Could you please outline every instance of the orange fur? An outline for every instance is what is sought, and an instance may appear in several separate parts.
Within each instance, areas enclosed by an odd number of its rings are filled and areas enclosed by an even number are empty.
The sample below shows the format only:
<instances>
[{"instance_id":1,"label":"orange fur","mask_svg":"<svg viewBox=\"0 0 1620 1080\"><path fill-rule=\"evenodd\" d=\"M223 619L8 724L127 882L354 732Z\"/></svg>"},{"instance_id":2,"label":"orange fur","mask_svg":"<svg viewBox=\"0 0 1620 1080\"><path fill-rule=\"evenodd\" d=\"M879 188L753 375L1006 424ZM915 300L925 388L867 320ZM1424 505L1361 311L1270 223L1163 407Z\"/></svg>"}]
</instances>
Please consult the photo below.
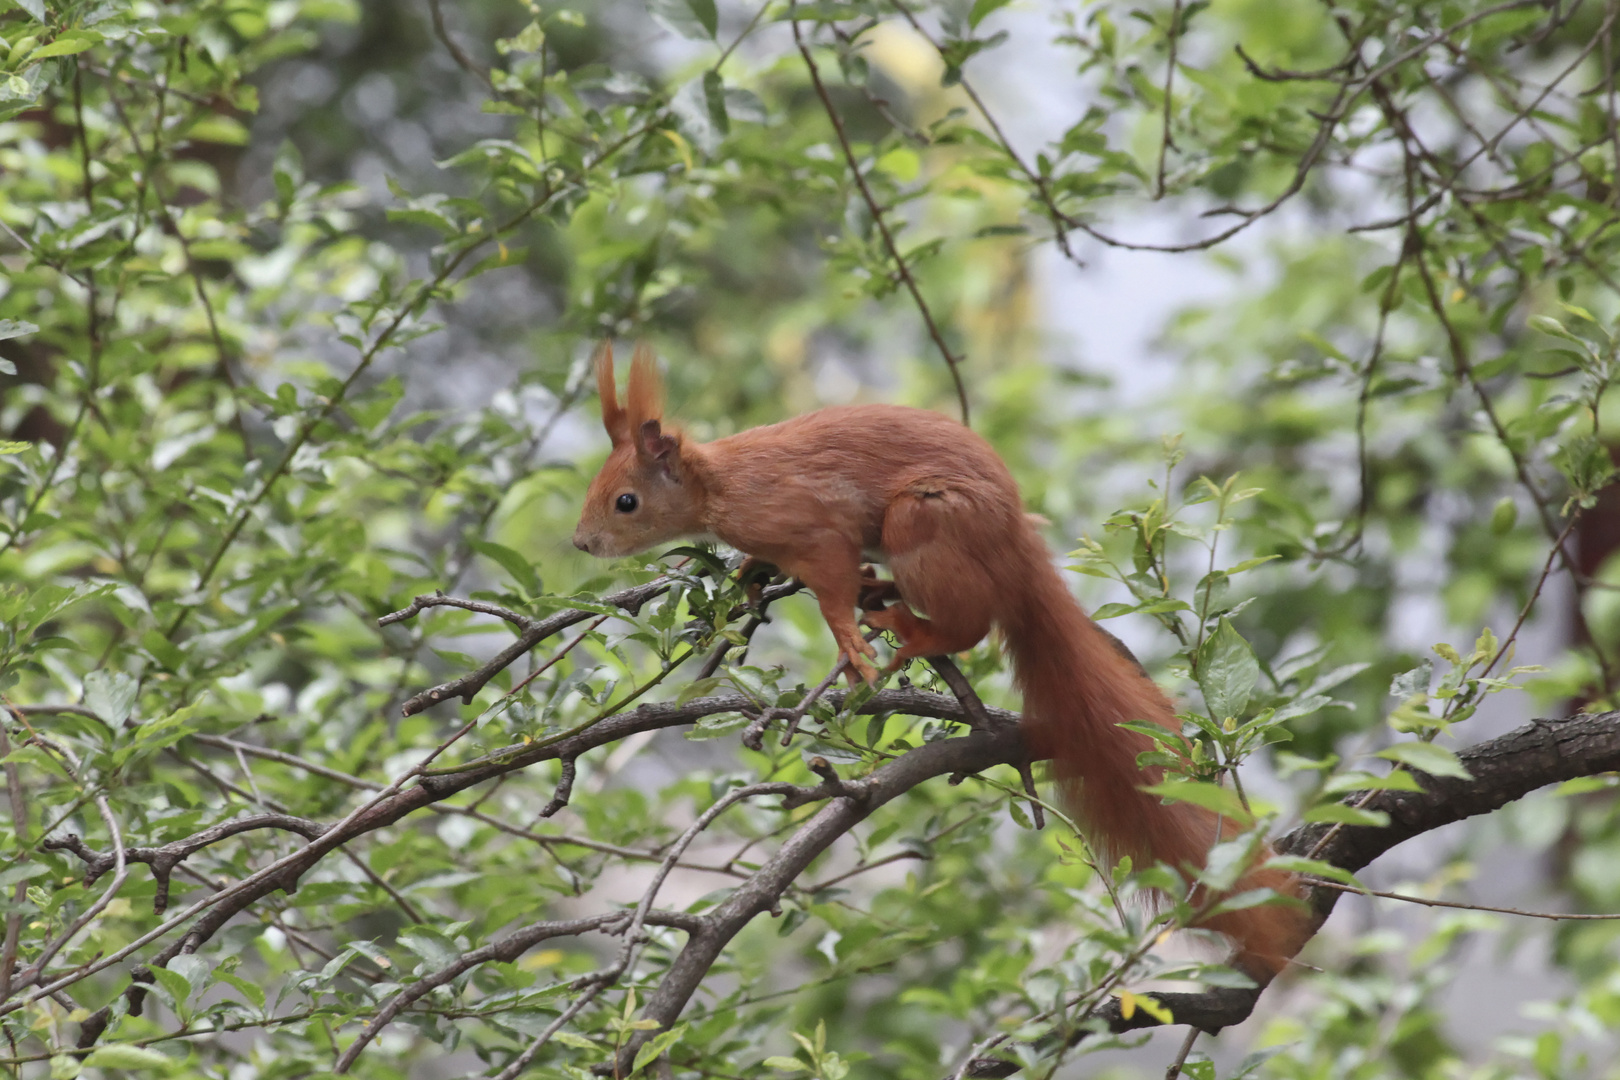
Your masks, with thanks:
<instances>
[{"instance_id":1,"label":"orange fur","mask_svg":"<svg viewBox=\"0 0 1620 1080\"><path fill-rule=\"evenodd\" d=\"M1086 616L1061 579L1004 463L983 439L949 418L922 410L882 405L834 407L701 445L661 429L662 389L649 355L639 351L630 376L627 414L613 398L612 354L604 349L598 364L604 420L615 448L591 485L573 543L603 557L623 556L678 537L711 535L761 562L771 563L810 586L841 651L865 679L876 675L854 614L863 584L863 554L887 560L901 603L865 615L867 624L894 632L902 644L893 662L969 650L996 625L1005 635L1024 702L1026 735L1036 758L1052 758L1064 802L1098 848L1111 856L1130 855L1139 865L1162 861L1178 868L1201 865L1221 826L1216 815L1186 803L1165 804L1140 789L1160 779L1161 770L1135 764L1152 740L1117 725L1132 719L1178 728L1170 700ZM1266 905L1214 916L1203 924L1235 938L1239 964L1261 982L1272 977L1308 938L1308 918L1295 906ZM1284 872L1251 870L1236 891L1264 886L1296 896L1300 885Z\"/></svg>"}]
</instances>

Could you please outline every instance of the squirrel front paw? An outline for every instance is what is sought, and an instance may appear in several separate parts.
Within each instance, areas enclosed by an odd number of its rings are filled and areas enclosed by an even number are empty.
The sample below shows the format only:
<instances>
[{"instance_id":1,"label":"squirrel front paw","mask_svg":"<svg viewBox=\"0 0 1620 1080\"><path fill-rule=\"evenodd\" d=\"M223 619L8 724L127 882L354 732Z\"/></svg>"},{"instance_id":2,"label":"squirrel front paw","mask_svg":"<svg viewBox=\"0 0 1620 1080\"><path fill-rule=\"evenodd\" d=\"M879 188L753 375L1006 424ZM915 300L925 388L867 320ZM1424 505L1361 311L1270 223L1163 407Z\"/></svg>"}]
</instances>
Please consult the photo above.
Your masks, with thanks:
<instances>
[{"instance_id":1,"label":"squirrel front paw","mask_svg":"<svg viewBox=\"0 0 1620 1080\"><path fill-rule=\"evenodd\" d=\"M875 684L878 680L878 672L870 660L877 655L875 648L857 632L837 636L837 644L848 665L846 673L852 686L857 676L869 685Z\"/></svg>"},{"instance_id":2,"label":"squirrel front paw","mask_svg":"<svg viewBox=\"0 0 1620 1080\"><path fill-rule=\"evenodd\" d=\"M736 569L736 579L744 588L749 605L757 611L762 607L764 587L781 572L774 564L748 555Z\"/></svg>"}]
</instances>

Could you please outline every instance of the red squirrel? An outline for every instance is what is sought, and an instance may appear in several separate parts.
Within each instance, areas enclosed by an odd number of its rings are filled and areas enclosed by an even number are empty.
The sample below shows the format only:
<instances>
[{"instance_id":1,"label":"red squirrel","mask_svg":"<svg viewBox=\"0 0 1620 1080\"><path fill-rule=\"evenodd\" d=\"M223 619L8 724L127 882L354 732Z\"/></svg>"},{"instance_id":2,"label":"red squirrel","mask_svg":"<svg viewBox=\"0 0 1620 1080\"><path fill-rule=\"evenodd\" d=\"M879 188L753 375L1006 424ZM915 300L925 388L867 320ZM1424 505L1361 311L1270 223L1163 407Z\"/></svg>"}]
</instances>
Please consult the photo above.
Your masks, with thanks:
<instances>
[{"instance_id":1,"label":"red squirrel","mask_svg":"<svg viewBox=\"0 0 1620 1080\"><path fill-rule=\"evenodd\" d=\"M1161 779L1162 769L1138 767L1137 754L1154 748L1150 738L1117 725L1144 719L1179 731L1171 701L1084 612L1059 575L1004 462L982 438L951 418L925 410L880 404L831 407L701 444L663 426L662 384L649 350L636 349L624 406L617 401L611 347L597 354L596 375L611 453L590 486L573 544L597 557L620 557L681 537L711 536L802 581L813 592L840 651L862 678L875 682L874 649L861 634L854 614L865 590L888 588L901 602L864 614L865 624L893 633L900 642L889 669L912 659L968 651L996 625L1004 636L1024 703L1023 731L1035 759L1052 758L1065 806L1106 857L1130 856L1137 865L1201 866L1222 825L1217 815L1186 802L1166 803L1140 789ZM1219 913L1201 924L1235 939L1238 964L1261 983L1268 981L1309 938L1308 918L1300 906L1272 904ZM1298 897L1299 882L1285 872L1254 868L1233 891L1267 887ZM876 582L862 561L870 553L890 566L893 583Z\"/></svg>"}]
</instances>

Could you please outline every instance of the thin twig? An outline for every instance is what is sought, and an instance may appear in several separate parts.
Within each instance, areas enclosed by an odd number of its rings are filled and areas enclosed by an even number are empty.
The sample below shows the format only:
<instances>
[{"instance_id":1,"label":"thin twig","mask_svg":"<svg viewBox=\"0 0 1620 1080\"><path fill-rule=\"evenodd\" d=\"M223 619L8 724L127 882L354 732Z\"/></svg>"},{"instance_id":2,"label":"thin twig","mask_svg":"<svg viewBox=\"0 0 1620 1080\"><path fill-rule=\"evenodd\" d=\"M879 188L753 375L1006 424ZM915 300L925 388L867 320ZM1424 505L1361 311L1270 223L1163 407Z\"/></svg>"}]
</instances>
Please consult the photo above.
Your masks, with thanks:
<instances>
[{"instance_id":1,"label":"thin twig","mask_svg":"<svg viewBox=\"0 0 1620 1080\"><path fill-rule=\"evenodd\" d=\"M13 985L13 990L27 987L46 979L45 971L51 960L82 930L102 914L123 886L128 874L128 865L121 831L104 794L98 793L93 799L113 844L113 878L100 897L82 913L55 939L46 944L30 966L19 973ZM65 757L76 775L80 767L77 758L64 747L57 746L54 751ZM35 995L33 1000L63 987L55 986ZM36 736L34 742L45 741Z\"/></svg>"},{"instance_id":2,"label":"thin twig","mask_svg":"<svg viewBox=\"0 0 1620 1080\"><path fill-rule=\"evenodd\" d=\"M958 367L960 360L949 348L937 323L891 233L881 207L867 183L838 112L822 79L811 49L803 36L800 23L796 16L799 0L792 0L791 23L794 40L805 63L813 85L833 128L852 177L879 231L886 249L895 263L897 272L912 298L936 347L946 362L956 390L963 425L970 425L970 412L965 387Z\"/></svg>"},{"instance_id":3,"label":"thin twig","mask_svg":"<svg viewBox=\"0 0 1620 1080\"><path fill-rule=\"evenodd\" d=\"M1156 199L1162 199L1166 192L1166 170L1169 151L1176 148L1171 129L1173 114L1173 89L1182 16L1182 0L1175 0L1171 14L1168 32L1168 60L1164 88L1161 144L1157 170L1157 184Z\"/></svg>"},{"instance_id":4,"label":"thin twig","mask_svg":"<svg viewBox=\"0 0 1620 1080\"><path fill-rule=\"evenodd\" d=\"M440 40L458 66L476 78L487 87L492 87L491 78L489 70L475 61L449 33L444 19L440 0L428 0L432 25L435 36Z\"/></svg>"},{"instance_id":5,"label":"thin twig","mask_svg":"<svg viewBox=\"0 0 1620 1080\"><path fill-rule=\"evenodd\" d=\"M1620 913L1560 913L1540 912L1507 907L1446 901L1398 893L1372 890L1312 876L1305 879L1313 888L1325 888L1347 893L1393 900L1430 907L1477 911L1554 921L1609 921L1620 920Z\"/></svg>"},{"instance_id":6,"label":"thin twig","mask_svg":"<svg viewBox=\"0 0 1620 1080\"><path fill-rule=\"evenodd\" d=\"M28 817L26 797L16 763L10 759L11 748L5 724L0 722L0 759L4 760L3 772L6 784L13 832L19 849L28 849ZM26 898L27 881L18 881L14 887L12 900L13 910L6 916L3 945L0 949L0 1002L9 999L12 987L12 977L18 953L22 905Z\"/></svg>"},{"instance_id":7,"label":"thin twig","mask_svg":"<svg viewBox=\"0 0 1620 1080\"><path fill-rule=\"evenodd\" d=\"M1013 146L997 119L989 109L968 77L963 73L958 84L990 129L1001 149L1030 182L1043 206L1052 225L1054 238L1061 253L1076 266L1084 267L1084 263L1073 250L1069 235L1072 220L1058 208L1048 177L1031 167ZM901 13L913 30L927 41L944 60L943 48L916 16L904 0L890 0L891 4Z\"/></svg>"},{"instance_id":8,"label":"thin twig","mask_svg":"<svg viewBox=\"0 0 1620 1080\"><path fill-rule=\"evenodd\" d=\"M408 717L456 696L468 704L488 681L552 634L597 616L597 612L569 608L539 621L493 604L436 594L417 596L408 607L379 618L378 625L385 626L408 619L431 607L450 606L498 616L518 626L522 631L517 641L473 672L419 693L403 704L401 714ZM675 579L667 576L602 597L598 602L620 608L633 616L644 603L667 591Z\"/></svg>"},{"instance_id":9,"label":"thin twig","mask_svg":"<svg viewBox=\"0 0 1620 1080\"><path fill-rule=\"evenodd\" d=\"M1200 1029L1193 1027L1188 1031L1175 1059L1167 1069L1165 1075L1165 1080L1177 1080L1196 1040L1202 1033Z\"/></svg>"}]
</instances>

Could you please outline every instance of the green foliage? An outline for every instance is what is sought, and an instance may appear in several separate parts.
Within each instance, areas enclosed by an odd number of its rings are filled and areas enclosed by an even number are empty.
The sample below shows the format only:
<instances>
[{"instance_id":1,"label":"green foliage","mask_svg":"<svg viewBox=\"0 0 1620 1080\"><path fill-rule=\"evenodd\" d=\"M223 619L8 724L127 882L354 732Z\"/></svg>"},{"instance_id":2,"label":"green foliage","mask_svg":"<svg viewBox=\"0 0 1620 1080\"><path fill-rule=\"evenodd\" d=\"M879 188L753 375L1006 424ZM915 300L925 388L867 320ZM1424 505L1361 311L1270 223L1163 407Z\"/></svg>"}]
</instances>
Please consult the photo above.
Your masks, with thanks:
<instances>
[{"instance_id":1,"label":"green foliage","mask_svg":"<svg viewBox=\"0 0 1620 1080\"><path fill-rule=\"evenodd\" d=\"M1022 57L1029 13L997 0L915 7L894 3L358 4L345 0L17 0L0 12L0 696L5 714L3 1062L17 1076L403 1076L415 1069L583 1078L617 1065L621 1075L935 1078L979 1047L1051 1076L1112 1039L1067 1040L1109 1001L1159 1017L1148 978L1244 984L1231 970L1154 947L1213 906L1168 867L1105 866L1046 808L1043 832L1013 768L920 783L861 819L747 919L674 1021L650 1018L696 917L722 911L828 807L827 774L852 782L959 734L955 725L824 686L834 651L810 597L771 591L767 621L712 547L680 547L653 564L595 565L567 542L600 441L591 413L588 353L604 337L656 340L686 429L704 439L858 394L955 411L946 355L959 356L974 420L1069 547L1095 617L1130 637L1185 710L1178 732L1143 724L1161 796L1206 806L1247 828L1214 850L1201 882L1216 892L1238 880L1267 828L1384 825L1364 796L1469 776L1455 749L1496 718L1574 703L1607 709L1620 683L1620 561L1612 554L1617 294L1614 5L1093 3L1061 9L1045 33L1083 89L1036 149L1016 149L974 79ZM1504 924L1477 911L1398 919L1378 905L1374 932L1325 935L1303 973L1267 993L1257 1049L1213 1042L1184 1071L1194 1077L1603 1076L1617 1016L1613 924L1593 920L1529 939L1566 988L1498 1039L1460 1039L1439 1007L1472 945ZM1037 247L1080 261L1131 238L1145 211L1175 225L1174 256L1231 274L1229 297L1176 309L1161 337L1178 375L1152 411L1053 355L1029 273ZM1595 910L1620 900L1620 825L1608 780L1587 778L1505 812L1407 891L1465 899L1472 851L1495 837L1559 853L1548 886ZM991 643L958 660L988 704L1016 707L1002 656ZM545 621L558 631L512 664L430 699ZM1417 602L1474 646L1433 646L1404 622ZM1511 665L1528 634L1552 639L1562 616L1576 632L1539 665ZM499 952L524 927L606 919ZM1298 857L1276 865L1361 886L1344 870ZM824 105L785 24L795 24L828 87Z\"/></svg>"}]
</instances>

